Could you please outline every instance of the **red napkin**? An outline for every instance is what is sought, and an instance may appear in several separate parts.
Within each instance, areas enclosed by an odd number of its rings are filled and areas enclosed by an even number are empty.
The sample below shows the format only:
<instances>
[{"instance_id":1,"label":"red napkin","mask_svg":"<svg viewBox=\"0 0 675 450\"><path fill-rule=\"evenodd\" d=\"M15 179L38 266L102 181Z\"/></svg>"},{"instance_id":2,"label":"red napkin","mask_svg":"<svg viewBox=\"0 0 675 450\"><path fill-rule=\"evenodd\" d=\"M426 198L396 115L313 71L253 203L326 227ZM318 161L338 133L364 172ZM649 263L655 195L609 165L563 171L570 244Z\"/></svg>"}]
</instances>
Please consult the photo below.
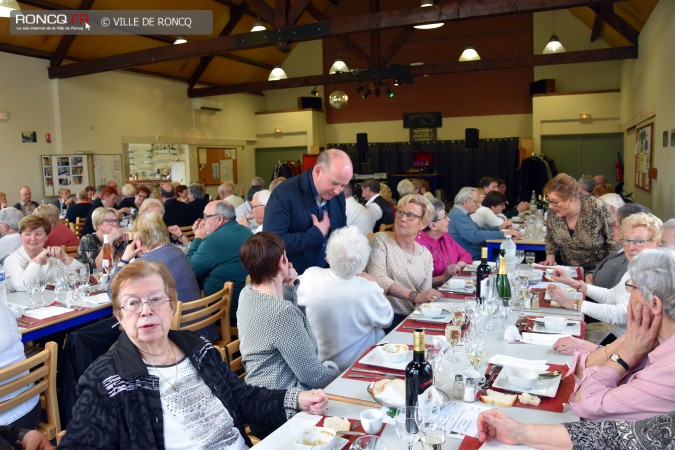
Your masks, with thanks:
<instances>
[{"instance_id":1,"label":"red napkin","mask_svg":"<svg viewBox=\"0 0 675 450\"><path fill-rule=\"evenodd\" d=\"M482 445L483 443L478 440L480 439L470 436L465 436L462 441L460 445L459 450L475 450L479 449Z\"/></svg>"}]
</instances>

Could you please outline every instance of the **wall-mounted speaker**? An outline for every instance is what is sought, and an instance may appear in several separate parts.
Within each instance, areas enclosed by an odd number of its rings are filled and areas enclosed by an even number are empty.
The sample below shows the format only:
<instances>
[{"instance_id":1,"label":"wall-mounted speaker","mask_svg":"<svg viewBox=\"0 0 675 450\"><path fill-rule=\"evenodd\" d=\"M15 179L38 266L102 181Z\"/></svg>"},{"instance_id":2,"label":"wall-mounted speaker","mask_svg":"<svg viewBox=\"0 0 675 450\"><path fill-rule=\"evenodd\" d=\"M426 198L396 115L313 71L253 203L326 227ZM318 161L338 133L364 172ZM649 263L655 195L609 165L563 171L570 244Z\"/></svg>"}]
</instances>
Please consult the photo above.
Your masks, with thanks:
<instances>
[{"instance_id":1,"label":"wall-mounted speaker","mask_svg":"<svg viewBox=\"0 0 675 450\"><path fill-rule=\"evenodd\" d=\"M298 109L304 110L305 109L309 109L322 110L322 99L319 97L298 97Z\"/></svg>"},{"instance_id":2,"label":"wall-mounted speaker","mask_svg":"<svg viewBox=\"0 0 675 450\"><path fill-rule=\"evenodd\" d=\"M475 128L465 128L465 147L468 149L474 149L479 147L479 130Z\"/></svg>"}]
</instances>

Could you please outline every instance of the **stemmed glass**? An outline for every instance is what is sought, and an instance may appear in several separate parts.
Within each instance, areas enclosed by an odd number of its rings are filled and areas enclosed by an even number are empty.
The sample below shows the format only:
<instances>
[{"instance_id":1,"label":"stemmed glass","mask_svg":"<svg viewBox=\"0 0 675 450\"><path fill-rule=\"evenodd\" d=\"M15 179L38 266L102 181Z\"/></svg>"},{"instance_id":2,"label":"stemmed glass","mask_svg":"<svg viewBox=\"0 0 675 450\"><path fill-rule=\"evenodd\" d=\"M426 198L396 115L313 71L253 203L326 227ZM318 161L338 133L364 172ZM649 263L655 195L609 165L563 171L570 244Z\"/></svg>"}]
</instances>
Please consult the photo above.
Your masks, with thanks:
<instances>
[{"instance_id":1,"label":"stemmed glass","mask_svg":"<svg viewBox=\"0 0 675 450\"><path fill-rule=\"evenodd\" d=\"M433 347L426 349L426 359L432 367L433 389L437 389L436 384L437 372L440 372L443 366L444 355L445 355L444 349L437 347Z\"/></svg>"},{"instance_id":2,"label":"stemmed glass","mask_svg":"<svg viewBox=\"0 0 675 450\"><path fill-rule=\"evenodd\" d=\"M461 327L451 322L446 326L445 335L446 339L449 344L451 348L451 352L449 361L452 363L458 361L455 355L454 346L459 342L461 335Z\"/></svg>"},{"instance_id":3,"label":"stemmed glass","mask_svg":"<svg viewBox=\"0 0 675 450\"><path fill-rule=\"evenodd\" d=\"M518 280L519 282L517 291L518 301L521 308L520 317L522 318L524 315L525 306L528 298L529 292L529 282L530 274L529 270L521 270L518 274Z\"/></svg>"},{"instance_id":4,"label":"stemmed glass","mask_svg":"<svg viewBox=\"0 0 675 450\"><path fill-rule=\"evenodd\" d=\"M26 290L30 296L29 309L35 309L37 305L35 304L34 299L34 295L37 290L37 286L35 278L24 278L23 283Z\"/></svg>"},{"instance_id":5,"label":"stemmed glass","mask_svg":"<svg viewBox=\"0 0 675 450\"><path fill-rule=\"evenodd\" d=\"M45 307L44 292L45 291L47 284L47 280L44 276L39 276L35 281L36 290L40 293L40 306Z\"/></svg>"},{"instance_id":6,"label":"stemmed glass","mask_svg":"<svg viewBox=\"0 0 675 450\"><path fill-rule=\"evenodd\" d=\"M100 285L105 275L102 269L94 269L94 270L91 275L95 278L97 285L97 289L101 289Z\"/></svg>"},{"instance_id":7,"label":"stemmed glass","mask_svg":"<svg viewBox=\"0 0 675 450\"><path fill-rule=\"evenodd\" d=\"M446 426L445 422L434 421L430 422L425 422L422 426L422 435L421 439L423 450L439 450L444 449L446 437Z\"/></svg>"},{"instance_id":8,"label":"stemmed glass","mask_svg":"<svg viewBox=\"0 0 675 450\"><path fill-rule=\"evenodd\" d=\"M515 253L515 260L516 266L519 266L523 261L525 257L525 251L521 249L517 249Z\"/></svg>"},{"instance_id":9,"label":"stemmed glass","mask_svg":"<svg viewBox=\"0 0 675 450\"><path fill-rule=\"evenodd\" d=\"M420 419L419 407L405 406L397 409L395 418L397 435L407 446L408 450L412 450L415 443L416 443L421 439L418 423Z\"/></svg>"},{"instance_id":10,"label":"stemmed glass","mask_svg":"<svg viewBox=\"0 0 675 450\"><path fill-rule=\"evenodd\" d=\"M528 265L532 266L532 265L535 261L535 253L533 252L527 252L525 255L525 260Z\"/></svg>"},{"instance_id":11,"label":"stemmed glass","mask_svg":"<svg viewBox=\"0 0 675 450\"><path fill-rule=\"evenodd\" d=\"M485 358L486 354L484 346L484 334L477 330L475 330L465 336L465 348L468 360L474 370L480 373L479 368Z\"/></svg>"}]
</instances>

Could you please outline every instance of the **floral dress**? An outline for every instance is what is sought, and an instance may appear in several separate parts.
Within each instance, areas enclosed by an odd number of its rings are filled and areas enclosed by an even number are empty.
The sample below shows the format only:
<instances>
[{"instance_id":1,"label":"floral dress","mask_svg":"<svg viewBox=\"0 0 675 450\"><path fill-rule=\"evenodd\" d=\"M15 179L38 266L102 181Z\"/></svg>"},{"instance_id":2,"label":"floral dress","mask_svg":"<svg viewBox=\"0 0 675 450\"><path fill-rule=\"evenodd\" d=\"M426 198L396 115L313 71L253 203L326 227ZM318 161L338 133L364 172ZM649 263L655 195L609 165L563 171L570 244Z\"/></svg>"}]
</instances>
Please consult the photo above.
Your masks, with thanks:
<instances>
[{"instance_id":1,"label":"floral dress","mask_svg":"<svg viewBox=\"0 0 675 450\"><path fill-rule=\"evenodd\" d=\"M78 250L78 255L77 259L84 264L88 264L92 271L97 268L96 265L96 259L103 245L103 243L94 232L83 236L81 238ZM117 240L112 243L113 247L113 258L115 261L121 258L125 250L126 242Z\"/></svg>"}]
</instances>

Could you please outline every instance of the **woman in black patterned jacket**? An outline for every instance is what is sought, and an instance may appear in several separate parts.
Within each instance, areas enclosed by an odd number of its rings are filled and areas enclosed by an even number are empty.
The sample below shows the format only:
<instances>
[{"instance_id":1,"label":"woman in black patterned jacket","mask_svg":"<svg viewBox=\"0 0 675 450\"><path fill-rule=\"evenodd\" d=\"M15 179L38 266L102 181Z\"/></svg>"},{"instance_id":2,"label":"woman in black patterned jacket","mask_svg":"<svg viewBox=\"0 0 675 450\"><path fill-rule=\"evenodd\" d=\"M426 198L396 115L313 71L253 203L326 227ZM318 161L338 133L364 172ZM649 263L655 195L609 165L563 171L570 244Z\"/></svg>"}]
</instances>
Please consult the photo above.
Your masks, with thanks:
<instances>
[{"instance_id":1,"label":"woman in black patterned jacket","mask_svg":"<svg viewBox=\"0 0 675 450\"><path fill-rule=\"evenodd\" d=\"M173 280L164 265L139 260L118 271L110 289L115 314L123 331L118 341L111 350L92 364L81 378L78 385L78 399L64 440L59 448L136 449L211 448L238 450L252 445L244 430L246 422L273 423L285 420L300 409L316 413L325 413L327 399L323 391L271 390L247 385L235 375L208 341L193 332L169 331L176 302L176 293Z\"/></svg>"}]
</instances>

